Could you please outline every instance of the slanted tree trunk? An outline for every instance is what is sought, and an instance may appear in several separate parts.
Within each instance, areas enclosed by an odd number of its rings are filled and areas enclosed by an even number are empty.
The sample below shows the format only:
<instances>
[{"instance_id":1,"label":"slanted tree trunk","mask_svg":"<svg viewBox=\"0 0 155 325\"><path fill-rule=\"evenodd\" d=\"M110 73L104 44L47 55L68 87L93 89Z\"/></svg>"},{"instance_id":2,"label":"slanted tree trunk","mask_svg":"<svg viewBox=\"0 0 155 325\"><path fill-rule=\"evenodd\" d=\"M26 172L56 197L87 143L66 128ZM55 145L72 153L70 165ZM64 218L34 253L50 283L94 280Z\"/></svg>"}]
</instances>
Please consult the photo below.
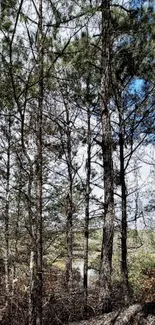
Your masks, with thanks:
<instances>
[{"instance_id":1,"label":"slanted tree trunk","mask_svg":"<svg viewBox=\"0 0 155 325\"><path fill-rule=\"evenodd\" d=\"M110 22L111 18L110 11L110 0L102 0L102 42L101 65L101 95L100 104L101 110L102 132L103 154L104 180L104 220L103 243L103 258L100 273L100 291L99 296L100 304L102 308L102 312L110 312L112 307L111 304L111 278L112 256L113 246L114 224L114 201L113 178L113 168L112 145L112 137L110 117L109 107L110 97L110 91L111 65L110 67L111 59L111 26Z\"/></svg>"}]
</instances>

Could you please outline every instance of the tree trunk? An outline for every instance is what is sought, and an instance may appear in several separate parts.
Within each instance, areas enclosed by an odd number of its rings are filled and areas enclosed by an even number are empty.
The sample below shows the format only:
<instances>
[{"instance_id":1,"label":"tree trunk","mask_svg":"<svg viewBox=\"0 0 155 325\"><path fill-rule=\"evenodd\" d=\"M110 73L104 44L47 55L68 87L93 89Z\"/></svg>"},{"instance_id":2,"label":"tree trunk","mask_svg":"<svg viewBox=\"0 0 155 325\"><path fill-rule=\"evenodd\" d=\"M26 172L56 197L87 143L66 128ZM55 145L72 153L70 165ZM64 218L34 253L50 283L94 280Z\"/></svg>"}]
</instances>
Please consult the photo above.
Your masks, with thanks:
<instances>
[{"instance_id":1,"label":"tree trunk","mask_svg":"<svg viewBox=\"0 0 155 325\"><path fill-rule=\"evenodd\" d=\"M5 215L5 256L4 260L5 264L5 286L6 294L5 292L6 300L5 298L6 305L8 309L8 314L10 311L10 298L11 300L10 294L11 296L10 287L10 281L9 259L9 216L10 202L9 204L10 197L9 199L10 189L10 159L11 151L10 153L11 147L10 149L11 143L11 116L9 115L8 127L7 134L7 153L6 172L6 192Z\"/></svg>"},{"instance_id":2,"label":"tree trunk","mask_svg":"<svg viewBox=\"0 0 155 325\"><path fill-rule=\"evenodd\" d=\"M28 202L28 210L29 222L31 241L30 261L29 266L29 325L36 325L36 317L37 293L37 289L36 289L38 284L37 277L37 259L36 244L36 240L37 236L36 231L35 219L33 215L32 204L32 193L33 173L33 167L31 162L29 158L30 169L29 170L28 192L27 198Z\"/></svg>"},{"instance_id":3,"label":"tree trunk","mask_svg":"<svg viewBox=\"0 0 155 325\"><path fill-rule=\"evenodd\" d=\"M125 170L125 166L124 149L125 145L124 141L125 133L124 116L122 103L121 96L122 92L121 85L119 85L119 90L118 88L118 84L115 80L116 100L116 104L118 109L119 119L119 147L120 169L120 174L121 196L121 210L122 214L121 223L121 269L123 286L124 290L124 294L125 302L128 302L129 296L129 287L128 276L127 255L127 195L126 191Z\"/></svg>"},{"instance_id":4,"label":"tree trunk","mask_svg":"<svg viewBox=\"0 0 155 325\"><path fill-rule=\"evenodd\" d=\"M84 295L85 311L87 317L87 308L88 288L88 255L89 231L89 217L90 197L90 187L91 167L91 125L90 120L91 116L90 107L88 106L87 111L87 161L86 166L87 170L86 181L86 187L85 206L85 215L84 234L84 278L83 283L84 291ZM88 97L89 95L89 88L88 90ZM89 97L88 99L88 105L89 105Z\"/></svg>"},{"instance_id":5,"label":"tree trunk","mask_svg":"<svg viewBox=\"0 0 155 325\"><path fill-rule=\"evenodd\" d=\"M29 325L36 325L36 302L37 304L36 297L35 287L36 285L36 277L35 272L36 274L36 262L35 249L31 249L33 248L31 247L30 257L29 272Z\"/></svg>"},{"instance_id":6,"label":"tree trunk","mask_svg":"<svg viewBox=\"0 0 155 325\"><path fill-rule=\"evenodd\" d=\"M120 172L121 192L121 208L122 212L121 229L121 268L124 291L124 293L126 302L128 301L129 285L128 280L128 276L127 257L127 203L126 198L127 200L126 193L125 173L124 158L124 141L122 129L122 114L120 111L119 118L119 125L120 129L119 136L120 158Z\"/></svg>"},{"instance_id":7,"label":"tree trunk","mask_svg":"<svg viewBox=\"0 0 155 325\"><path fill-rule=\"evenodd\" d=\"M15 245L14 249L15 259L13 266L12 273L12 289L11 298L13 301L14 297L15 284L14 280L16 279L17 272L16 272L18 268L16 263L18 259L18 251L19 233L19 223L21 212L21 205L20 207L21 201L21 187L20 182L22 178L21 168L19 171L19 186L17 200L17 205L16 210L17 208L17 214L15 226Z\"/></svg>"},{"instance_id":8,"label":"tree trunk","mask_svg":"<svg viewBox=\"0 0 155 325\"><path fill-rule=\"evenodd\" d=\"M110 64L111 58L111 43L110 4L110 0L102 0L102 43L101 66L101 98L100 103L101 109L102 131L103 155L104 179L104 221L103 244L103 257L100 274L100 292L99 297L100 303L102 307L102 312L110 312L112 307L111 304L111 276L112 256L113 246L114 224L114 200L113 177L113 168L112 145L112 135L111 128L109 107L110 97L111 68Z\"/></svg>"},{"instance_id":9,"label":"tree trunk","mask_svg":"<svg viewBox=\"0 0 155 325\"><path fill-rule=\"evenodd\" d=\"M43 184L42 175L43 162L42 161L43 157L42 156L42 117L44 89L43 74L44 49L43 46L43 13L42 0L39 0L39 12L38 35L38 39L37 43L38 49L38 67L39 87L38 100L37 123L37 128L36 132L37 138L37 148L36 171L36 227L36 242L37 264L37 268L36 272L37 276L37 285L36 290L37 288L36 315L37 315L36 320L36 325L42 325L42 280L43 282L42 275L42 257L43 253L42 244L42 230L43 226L42 215L42 202L43 198L42 191Z\"/></svg>"},{"instance_id":10,"label":"tree trunk","mask_svg":"<svg viewBox=\"0 0 155 325\"><path fill-rule=\"evenodd\" d=\"M68 175L69 185L69 189L68 193L66 197L66 210L67 216L66 231L67 247L67 251L66 272L66 278L68 290L72 289L73 283L72 265L73 261L73 210L73 182L72 155L72 150L71 145L72 147L71 140L71 123L70 119L69 108L67 104L65 104L66 120L66 134L67 150L66 155L67 163Z\"/></svg>"}]
</instances>

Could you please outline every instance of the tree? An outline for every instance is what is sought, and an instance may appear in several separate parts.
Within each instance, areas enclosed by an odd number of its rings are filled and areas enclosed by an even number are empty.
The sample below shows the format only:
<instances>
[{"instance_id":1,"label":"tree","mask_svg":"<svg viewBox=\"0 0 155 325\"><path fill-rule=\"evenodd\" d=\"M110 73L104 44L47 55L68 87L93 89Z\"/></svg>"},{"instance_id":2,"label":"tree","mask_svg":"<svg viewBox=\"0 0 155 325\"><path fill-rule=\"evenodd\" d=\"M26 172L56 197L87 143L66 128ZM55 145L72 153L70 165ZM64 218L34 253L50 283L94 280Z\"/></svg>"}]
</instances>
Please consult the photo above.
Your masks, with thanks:
<instances>
[{"instance_id":1,"label":"tree","mask_svg":"<svg viewBox=\"0 0 155 325\"><path fill-rule=\"evenodd\" d=\"M109 102L110 104L110 95L111 73L111 54L112 48L111 9L110 7L111 3L108 0L102 1L101 7L102 19L102 28L101 32L102 36L101 61L101 80L100 107L101 111L102 133L103 157L104 179L104 218L103 241L103 257L100 274L100 302L102 305L102 313L111 311L111 278L112 256L113 245L114 225L114 199L113 168L112 145L112 133L111 128Z\"/></svg>"},{"instance_id":2,"label":"tree","mask_svg":"<svg viewBox=\"0 0 155 325\"><path fill-rule=\"evenodd\" d=\"M147 45L147 38L145 34L147 24L149 24L147 11L141 8L141 14L139 18L139 10L133 9L132 12L132 19L129 12L122 8L119 8L114 14L115 18L119 19L121 16L121 24L118 23L117 34L125 34L122 44L118 44L118 50L114 58L114 62L115 69L113 81L115 104L118 111L118 132L115 122L116 138L118 138L119 144L119 151L120 171L118 171L119 178L118 183L121 187L121 211L122 215L121 220L121 263L122 279L125 291L126 301L129 297L128 268L127 263L127 231L128 213L127 208L128 196L128 190L126 184L126 177L128 169L131 165L130 161L135 153L142 144L144 144L146 138L145 127L144 125L152 114L152 110L150 106L151 97L150 94L149 85L145 84L145 78L142 72L143 68L143 60L146 61L147 54L144 48L144 38ZM133 91L135 79L139 82L140 78L144 78L143 82L145 86ZM141 26L143 23L143 33L141 33ZM132 34L131 31L131 21L132 23ZM124 10L123 15L120 11ZM147 29L148 32L149 27Z\"/></svg>"},{"instance_id":3,"label":"tree","mask_svg":"<svg viewBox=\"0 0 155 325\"><path fill-rule=\"evenodd\" d=\"M36 116L37 121L36 130L37 144L36 165L35 169L36 179L36 249L37 259L36 263L37 269L36 267L37 277L37 291L36 295L38 303L35 302L36 306L37 315L36 316L36 325L42 325L42 296L43 278L42 271L43 273L42 267L43 261L42 263L43 255L43 243L42 245L43 237L42 233L43 231L43 218L42 216L43 210L42 206L43 202L43 172L43 156L42 152L43 148L42 123L43 117L43 110L44 88L44 45L43 40L44 42L43 29L43 2L44 1L40 0L39 5L39 14L37 42L38 58L38 81L39 79L38 86L38 101L37 118Z\"/></svg>"},{"instance_id":4,"label":"tree","mask_svg":"<svg viewBox=\"0 0 155 325\"><path fill-rule=\"evenodd\" d=\"M57 313L57 290L48 278L54 276L53 264L58 258L65 268L61 273L62 278L66 280L61 287L62 305L67 306L63 299L68 299L70 311L76 298L74 290L74 267L75 251L84 262L82 296L82 308L87 316L89 301L88 271L92 255L92 234L95 228L103 225L99 295L102 312L111 311L111 284L114 226L117 214L114 208L118 201L114 193L120 197L119 222L121 229L121 267L124 292L128 291L127 243L129 214L129 197L130 193L127 179L133 166L132 160L141 144L149 142L153 135L154 129L152 122L154 111L154 82L153 71L154 51L152 41L154 34L153 13L151 7L148 12L145 7L136 9L132 1L132 8L106 0L101 3L95 1L82 1L74 3L69 1L52 2L47 0L29 1L25 4L23 0L2 2L0 24L2 47L0 52L1 72L1 92L0 96L1 116L0 129L2 141L0 145L1 157L0 163L2 184L0 201L3 214L0 237L5 254L6 303L11 305L15 315L19 315L23 304L25 316L29 318L29 325L43 325L43 312L46 319L52 304L53 313ZM101 26L101 34L98 35L98 26Z\"/></svg>"}]
</instances>

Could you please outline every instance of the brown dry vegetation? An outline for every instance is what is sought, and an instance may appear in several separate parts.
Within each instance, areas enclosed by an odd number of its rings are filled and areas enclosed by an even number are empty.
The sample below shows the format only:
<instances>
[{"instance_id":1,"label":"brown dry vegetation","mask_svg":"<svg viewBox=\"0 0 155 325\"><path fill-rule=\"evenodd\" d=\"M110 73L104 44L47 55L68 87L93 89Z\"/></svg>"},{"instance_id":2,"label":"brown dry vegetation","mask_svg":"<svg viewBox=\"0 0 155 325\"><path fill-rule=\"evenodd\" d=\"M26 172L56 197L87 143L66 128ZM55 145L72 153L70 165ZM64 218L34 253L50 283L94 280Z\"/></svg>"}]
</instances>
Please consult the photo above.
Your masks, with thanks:
<instances>
[{"instance_id":1,"label":"brown dry vegetation","mask_svg":"<svg viewBox=\"0 0 155 325\"><path fill-rule=\"evenodd\" d=\"M135 305L129 308L125 308L123 299L123 295L121 283L115 283L113 287L113 304L114 312L104 316L98 317L100 311L97 304L98 298L98 290L94 288L89 291L89 295L87 315L88 320L81 321L86 317L84 307L83 292L80 283L80 275L77 269L74 272L74 287L71 294L67 291L67 287L65 281L64 271L60 271L58 268L53 266L44 273L44 289L43 312L43 325L54 325L67 324L69 323L82 325L86 324L95 325L93 324L102 325L110 325L114 324L119 325L136 325L155 324L155 316L153 315L155 311L155 304L150 304L143 306L143 303ZM21 278L15 283L14 294L11 306L10 316L8 319L8 312L7 308L4 308L4 298L3 300L4 286L3 277L1 277L1 295L0 324L3 325L27 325L28 323L28 285L27 276ZM142 279L142 287L141 296L132 298L134 300L138 299L142 301L153 301L155 297L155 269L147 269ZM129 319L127 322L127 314Z\"/></svg>"}]
</instances>

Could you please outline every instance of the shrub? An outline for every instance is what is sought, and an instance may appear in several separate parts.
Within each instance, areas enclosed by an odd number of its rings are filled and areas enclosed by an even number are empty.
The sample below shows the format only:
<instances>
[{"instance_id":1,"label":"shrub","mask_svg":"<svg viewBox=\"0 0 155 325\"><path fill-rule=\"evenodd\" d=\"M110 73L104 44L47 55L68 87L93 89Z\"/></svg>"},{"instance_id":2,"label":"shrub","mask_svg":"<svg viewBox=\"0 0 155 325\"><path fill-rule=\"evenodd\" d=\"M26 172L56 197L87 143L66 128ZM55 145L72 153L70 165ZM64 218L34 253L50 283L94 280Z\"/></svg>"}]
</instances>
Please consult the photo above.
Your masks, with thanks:
<instances>
[{"instance_id":1,"label":"shrub","mask_svg":"<svg viewBox=\"0 0 155 325\"><path fill-rule=\"evenodd\" d=\"M152 254L147 253L143 252L139 252L141 253L133 255L130 257L129 266L129 281L131 285L136 296L141 296L144 282L146 277L145 275L146 271L147 270L151 268L155 268L155 262L154 255Z\"/></svg>"}]
</instances>

